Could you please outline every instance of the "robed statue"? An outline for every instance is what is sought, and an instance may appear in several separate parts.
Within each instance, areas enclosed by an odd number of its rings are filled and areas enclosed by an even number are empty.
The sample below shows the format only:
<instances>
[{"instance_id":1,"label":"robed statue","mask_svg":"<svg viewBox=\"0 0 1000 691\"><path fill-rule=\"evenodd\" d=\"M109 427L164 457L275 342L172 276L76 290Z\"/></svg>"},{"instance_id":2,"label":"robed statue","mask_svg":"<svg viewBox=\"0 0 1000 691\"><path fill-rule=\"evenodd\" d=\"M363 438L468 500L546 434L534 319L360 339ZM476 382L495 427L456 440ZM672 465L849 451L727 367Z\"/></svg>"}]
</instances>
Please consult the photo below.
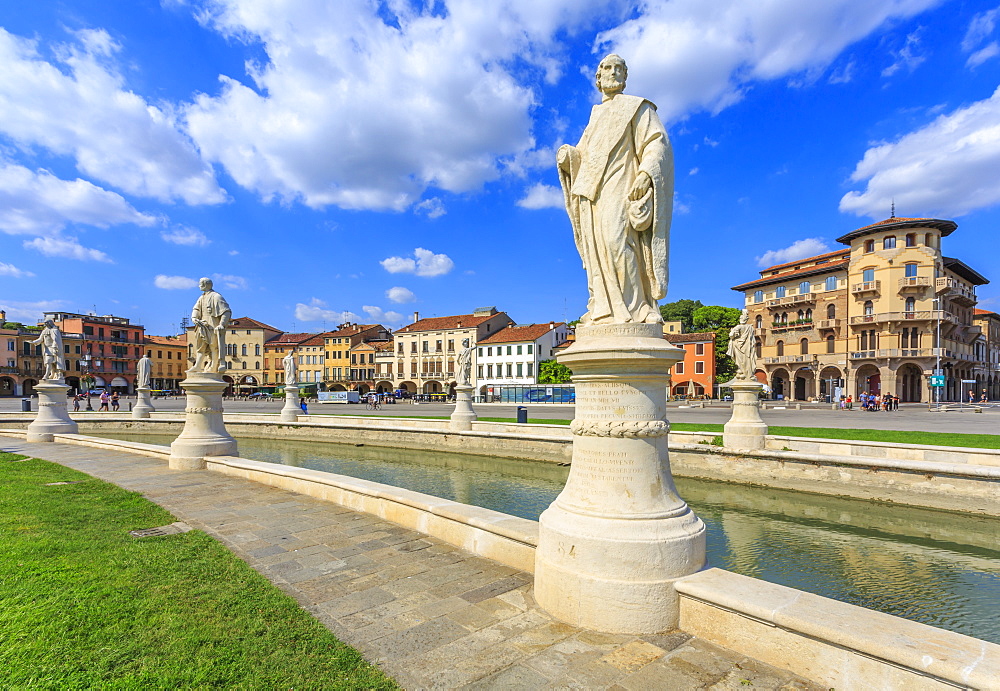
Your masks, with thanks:
<instances>
[{"instance_id":1,"label":"robed statue","mask_svg":"<svg viewBox=\"0 0 1000 691\"><path fill-rule=\"evenodd\" d=\"M55 381L64 380L64 347L61 333L52 319L44 321L44 326L38 338L28 343L41 345L45 373L43 379Z\"/></svg>"},{"instance_id":2,"label":"robed statue","mask_svg":"<svg viewBox=\"0 0 1000 691\"><path fill-rule=\"evenodd\" d=\"M464 348L458 356L457 361L456 382L457 386L465 387L472 386L471 376L472 370L472 359L474 352L474 348L469 346L469 339L464 339L463 344Z\"/></svg>"},{"instance_id":3,"label":"robed statue","mask_svg":"<svg viewBox=\"0 0 1000 691\"><path fill-rule=\"evenodd\" d=\"M292 350L282 359L284 370L284 384L287 386L293 386L297 385L297 364L295 352Z\"/></svg>"},{"instance_id":4,"label":"robed statue","mask_svg":"<svg viewBox=\"0 0 1000 691\"><path fill-rule=\"evenodd\" d=\"M563 145L557 152L558 172L575 241L587 274L589 298L587 312L580 320L581 325L636 323L662 323L657 301L666 297L668 276L668 251L673 199L673 155L671 145L653 104L644 98L623 94L628 73L624 59L612 53L601 61L596 74L597 87L602 93L602 102L593 107L590 120L577 146Z\"/></svg>"},{"instance_id":5,"label":"robed statue","mask_svg":"<svg viewBox=\"0 0 1000 691\"><path fill-rule=\"evenodd\" d=\"M201 278L199 284L202 294L198 299L192 310L195 362L189 372L219 373L226 369L225 357L226 351L226 331L231 320L231 310L225 299L217 292L213 290L213 282L208 278Z\"/></svg>"},{"instance_id":6,"label":"robed statue","mask_svg":"<svg viewBox=\"0 0 1000 691\"><path fill-rule=\"evenodd\" d=\"M151 389L152 362L150 353L148 351L144 356L137 361L137 370L136 389Z\"/></svg>"},{"instance_id":7,"label":"robed statue","mask_svg":"<svg viewBox=\"0 0 1000 691\"><path fill-rule=\"evenodd\" d=\"M749 313L745 308L741 313L738 325L731 329L727 351L727 355L733 359L737 368L733 381L756 381L757 360L756 353L756 336L755 329L749 322Z\"/></svg>"}]
</instances>

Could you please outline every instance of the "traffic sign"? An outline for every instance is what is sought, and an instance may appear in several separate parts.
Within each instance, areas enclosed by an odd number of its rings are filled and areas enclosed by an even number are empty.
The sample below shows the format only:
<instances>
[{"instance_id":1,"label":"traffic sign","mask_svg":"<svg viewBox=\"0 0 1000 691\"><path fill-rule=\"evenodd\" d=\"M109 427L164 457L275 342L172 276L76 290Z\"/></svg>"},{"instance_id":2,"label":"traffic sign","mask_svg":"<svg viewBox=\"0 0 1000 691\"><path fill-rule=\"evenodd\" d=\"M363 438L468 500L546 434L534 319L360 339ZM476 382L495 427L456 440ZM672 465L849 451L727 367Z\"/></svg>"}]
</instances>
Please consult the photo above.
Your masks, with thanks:
<instances>
[{"instance_id":1,"label":"traffic sign","mask_svg":"<svg viewBox=\"0 0 1000 691\"><path fill-rule=\"evenodd\" d=\"M930 377L930 387L945 387L945 377L941 375L934 375Z\"/></svg>"}]
</instances>

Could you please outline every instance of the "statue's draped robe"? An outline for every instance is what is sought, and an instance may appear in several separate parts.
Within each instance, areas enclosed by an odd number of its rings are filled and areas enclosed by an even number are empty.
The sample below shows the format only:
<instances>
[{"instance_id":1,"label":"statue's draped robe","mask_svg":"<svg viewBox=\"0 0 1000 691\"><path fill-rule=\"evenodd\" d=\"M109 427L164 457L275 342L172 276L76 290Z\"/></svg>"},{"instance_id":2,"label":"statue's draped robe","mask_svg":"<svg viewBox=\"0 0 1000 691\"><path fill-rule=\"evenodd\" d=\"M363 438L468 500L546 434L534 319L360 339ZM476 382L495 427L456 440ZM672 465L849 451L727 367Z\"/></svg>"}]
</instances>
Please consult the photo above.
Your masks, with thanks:
<instances>
[{"instance_id":1,"label":"statue's draped robe","mask_svg":"<svg viewBox=\"0 0 1000 691\"><path fill-rule=\"evenodd\" d=\"M297 372L295 358L294 354L288 354L283 360L285 386L297 386Z\"/></svg>"},{"instance_id":2,"label":"statue's draped robe","mask_svg":"<svg viewBox=\"0 0 1000 691\"><path fill-rule=\"evenodd\" d=\"M593 108L590 121L577 147L570 149L569 172L560 168L560 178L577 246L587 272L589 296L587 313L582 319L583 324L646 322L662 323L656 302L666 296L668 273L667 261L673 197L673 155L669 140L651 102L638 97L619 94ZM629 219L629 195L639 173L645 171L652 181L652 221L648 228L636 232Z\"/></svg>"},{"instance_id":3,"label":"statue's draped robe","mask_svg":"<svg viewBox=\"0 0 1000 691\"><path fill-rule=\"evenodd\" d=\"M733 359L737 366L736 380L755 380L756 364L756 344L754 327L746 323L742 323L733 328L730 332L730 338L727 350L727 354Z\"/></svg>"},{"instance_id":4,"label":"statue's draped robe","mask_svg":"<svg viewBox=\"0 0 1000 691\"><path fill-rule=\"evenodd\" d=\"M195 337L195 354L204 353L209 355L209 362L202 371L221 371L221 364L225 356L225 336L224 331L217 331L214 327L226 325L231 317L231 310L225 299L217 292L210 290L199 297L192 310L192 320L201 320L207 323L209 328L198 327L194 329Z\"/></svg>"},{"instance_id":5,"label":"statue's draped robe","mask_svg":"<svg viewBox=\"0 0 1000 691\"><path fill-rule=\"evenodd\" d=\"M151 388L151 378L152 362L150 358L142 357L137 361L137 371L136 388Z\"/></svg>"}]
</instances>

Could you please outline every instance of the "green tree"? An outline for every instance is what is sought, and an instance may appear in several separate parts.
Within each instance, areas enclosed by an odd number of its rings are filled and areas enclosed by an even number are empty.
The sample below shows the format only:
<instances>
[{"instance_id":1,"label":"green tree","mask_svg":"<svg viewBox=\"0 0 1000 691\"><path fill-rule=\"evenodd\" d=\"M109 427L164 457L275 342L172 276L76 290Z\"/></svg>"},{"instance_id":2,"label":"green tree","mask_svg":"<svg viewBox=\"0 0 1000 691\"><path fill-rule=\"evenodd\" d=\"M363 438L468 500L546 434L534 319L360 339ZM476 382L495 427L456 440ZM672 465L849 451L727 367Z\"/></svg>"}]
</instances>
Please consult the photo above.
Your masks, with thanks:
<instances>
[{"instance_id":1,"label":"green tree","mask_svg":"<svg viewBox=\"0 0 1000 691\"><path fill-rule=\"evenodd\" d=\"M571 382L572 372L568 367L559 363L555 360L546 360L539 362L538 373L538 384L560 384Z\"/></svg>"},{"instance_id":2,"label":"green tree","mask_svg":"<svg viewBox=\"0 0 1000 691\"><path fill-rule=\"evenodd\" d=\"M721 306L702 306L694 311L692 315L692 328L697 332L714 332L716 336L715 343L716 381L721 383L731 380L736 372L735 362L726 353L728 347L730 330L739 323L740 309Z\"/></svg>"},{"instance_id":3,"label":"green tree","mask_svg":"<svg viewBox=\"0 0 1000 691\"><path fill-rule=\"evenodd\" d=\"M664 321L681 321L685 332L691 331L693 326L692 319L695 311L703 307L702 303L698 300L681 299L681 300L660 305L660 312Z\"/></svg>"}]
</instances>

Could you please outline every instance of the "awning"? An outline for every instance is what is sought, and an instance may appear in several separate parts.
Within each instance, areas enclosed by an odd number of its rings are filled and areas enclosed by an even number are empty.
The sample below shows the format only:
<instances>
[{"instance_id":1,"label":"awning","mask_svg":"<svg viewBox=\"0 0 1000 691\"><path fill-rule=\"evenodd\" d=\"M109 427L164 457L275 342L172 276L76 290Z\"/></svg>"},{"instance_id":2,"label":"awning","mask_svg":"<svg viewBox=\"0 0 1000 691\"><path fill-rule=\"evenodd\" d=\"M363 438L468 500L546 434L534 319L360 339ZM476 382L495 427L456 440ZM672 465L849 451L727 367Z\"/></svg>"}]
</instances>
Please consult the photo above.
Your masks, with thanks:
<instances>
[{"instance_id":1,"label":"awning","mask_svg":"<svg viewBox=\"0 0 1000 691\"><path fill-rule=\"evenodd\" d=\"M116 377L112 380L111 385L113 387L127 387L129 384L125 378L121 377Z\"/></svg>"}]
</instances>

